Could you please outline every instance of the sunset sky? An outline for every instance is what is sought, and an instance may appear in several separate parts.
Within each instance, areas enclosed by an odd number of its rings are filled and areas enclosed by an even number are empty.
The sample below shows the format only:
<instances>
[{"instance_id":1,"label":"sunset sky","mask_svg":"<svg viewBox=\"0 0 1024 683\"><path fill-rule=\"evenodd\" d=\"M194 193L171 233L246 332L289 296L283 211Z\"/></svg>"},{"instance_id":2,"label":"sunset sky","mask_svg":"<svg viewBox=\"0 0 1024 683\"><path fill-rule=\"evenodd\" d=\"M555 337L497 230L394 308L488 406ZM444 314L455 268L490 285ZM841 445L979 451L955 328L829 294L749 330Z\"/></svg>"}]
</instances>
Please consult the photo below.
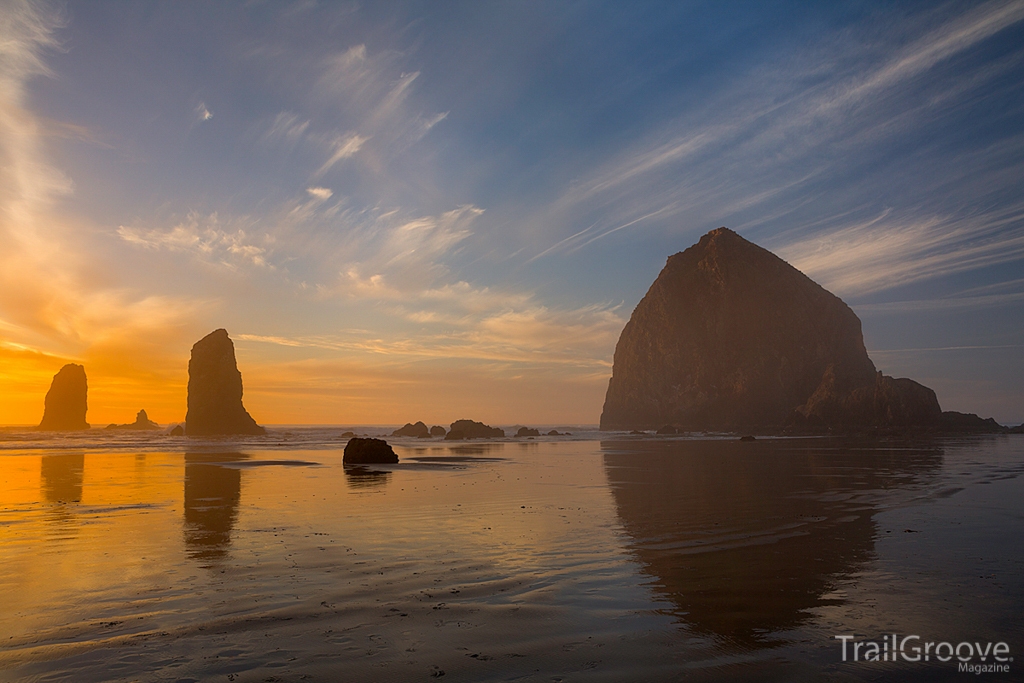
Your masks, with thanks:
<instances>
[{"instance_id":1,"label":"sunset sky","mask_svg":"<svg viewBox=\"0 0 1024 683\"><path fill-rule=\"evenodd\" d=\"M184 419L189 349L206 333L224 326L235 341L248 409L260 423L384 424L473 418L496 424L597 423L619 331L669 256L723 225L778 254L845 300L861 316L868 352L880 370L932 386L944 409L978 412L1010 425L1024 418L1024 2L782 2L778 3L414 2L42 2L2 0L0 18L0 424L38 424L50 378L67 361L86 365L91 423L130 422L140 407L161 424Z\"/></svg>"}]
</instances>

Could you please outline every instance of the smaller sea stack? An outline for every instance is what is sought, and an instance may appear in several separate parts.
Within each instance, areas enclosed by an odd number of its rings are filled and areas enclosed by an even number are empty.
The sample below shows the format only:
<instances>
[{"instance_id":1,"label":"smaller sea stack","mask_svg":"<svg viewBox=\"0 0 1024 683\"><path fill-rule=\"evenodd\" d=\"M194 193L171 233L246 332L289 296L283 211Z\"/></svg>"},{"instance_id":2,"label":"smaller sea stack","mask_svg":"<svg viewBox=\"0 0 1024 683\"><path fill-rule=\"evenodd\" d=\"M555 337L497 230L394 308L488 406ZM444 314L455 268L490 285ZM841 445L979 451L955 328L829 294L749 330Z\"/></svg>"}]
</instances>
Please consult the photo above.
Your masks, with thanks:
<instances>
[{"instance_id":1,"label":"smaller sea stack","mask_svg":"<svg viewBox=\"0 0 1024 683\"><path fill-rule=\"evenodd\" d=\"M87 402L87 379L83 365L67 364L54 376L50 388L45 397L44 408L44 415L37 429L45 431L73 431L90 429L90 425L86 422Z\"/></svg>"},{"instance_id":2,"label":"smaller sea stack","mask_svg":"<svg viewBox=\"0 0 1024 683\"><path fill-rule=\"evenodd\" d=\"M188 368L189 374L185 434L191 436L224 435L262 435L267 432L251 417L242 404L243 387L241 374L237 367L233 344L225 329L217 329L193 345Z\"/></svg>"}]
</instances>

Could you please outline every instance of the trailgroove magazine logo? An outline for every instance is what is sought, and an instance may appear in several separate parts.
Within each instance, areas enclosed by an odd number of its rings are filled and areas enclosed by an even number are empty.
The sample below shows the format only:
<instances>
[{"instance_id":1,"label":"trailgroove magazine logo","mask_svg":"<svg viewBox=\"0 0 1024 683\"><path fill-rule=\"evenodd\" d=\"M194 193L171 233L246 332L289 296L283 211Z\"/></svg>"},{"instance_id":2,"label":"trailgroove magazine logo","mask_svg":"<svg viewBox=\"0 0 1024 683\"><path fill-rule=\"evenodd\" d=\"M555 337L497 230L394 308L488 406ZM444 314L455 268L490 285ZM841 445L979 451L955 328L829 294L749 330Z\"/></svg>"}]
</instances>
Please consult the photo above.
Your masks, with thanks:
<instances>
[{"instance_id":1,"label":"trailgroove magazine logo","mask_svg":"<svg viewBox=\"0 0 1024 683\"><path fill-rule=\"evenodd\" d=\"M985 643L963 641L959 643L924 641L917 635L908 635L901 638L895 634L885 636L879 641L857 640L855 635L835 635L835 639L842 641L842 661L865 662L948 662L956 660L959 672L974 673L1009 673L1012 660L1009 644L1005 642Z\"/></svg>"}]
</instances>

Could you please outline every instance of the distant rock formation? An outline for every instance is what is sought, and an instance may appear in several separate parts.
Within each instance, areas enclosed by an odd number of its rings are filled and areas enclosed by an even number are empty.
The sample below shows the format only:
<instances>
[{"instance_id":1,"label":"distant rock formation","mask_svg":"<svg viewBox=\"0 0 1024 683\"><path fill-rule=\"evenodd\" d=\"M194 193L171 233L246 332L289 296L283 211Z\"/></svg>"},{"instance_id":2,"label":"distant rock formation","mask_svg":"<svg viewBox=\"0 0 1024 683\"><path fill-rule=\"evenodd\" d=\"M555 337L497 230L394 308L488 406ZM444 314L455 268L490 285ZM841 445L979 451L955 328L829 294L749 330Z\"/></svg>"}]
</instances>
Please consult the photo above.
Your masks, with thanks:
<instances>
[{"instance_id":1,"label":"distant rock formation","mask_svg":"<svg viewBox=\"0 0 1024 683\"><path fill-rule=\"evenodd\" d=\"M398 462L398 457L390 445L384 440L372 438L357 438L349 439L344 450L343 463L350 464L386 464Z\"/></svg>"},{"instance_id":2,"label":"distant rock formation","mask_svg":"<svg viewBox=\"0 0 1024 683\"><path fill-rule=\"evenodd\" d=\"M815 430L923 426L939 429L941 410L933 390L908 379L895 379L878 373L866 352L859 319L846 304L778 257L723 227L705 234L697 244L671 258L634 311L617 344L601 422L601 429L658 429L658 433L669 433L667 426L683 431L799 428Z\"/></svg>"},{"instance_id":3,"label":"distant rock formation","mask_svg":"<svg viewBox=\"0 0 1024 683\"><path fill-rule=\"evenodd\" d=\"M189 374L185 433L190 436L246 434L261 435L266 433L265 429L257 424L242 405L243 388L241 375L237 367L233 344L225 329L217 329L193 345L188 368Z\"/></svg>"},{"instance_id":4,"label":"distant rock formation","mask_svg":"<svg viewBox=\"0 0 1024 683\"><path fill-rule=\"evenodd\" d=\"M561 434L556 430L551 430L545 435L550 436L560 436Z\"/></svg>"},{"instance_id":5,"label":"distant rock formation","mask_svg":"<svg viewBox=\"0 0 1024 683\"><path fill-rule=\"evenodd\" d=\"M415 424L407 423L401 428L396 430L392 433L392 436L402 436L422 438L430 438L430 431L426 425L421 421L416 422Z\"/></svg>"},{"instance_id":6,"label":"distant rock formation","mask_svg":"<svg viewBox=\"0 0 1024 683\"><path fill-rule=\"evenodd\" d=\"M999 424L992 418L982 418L976 414L970 413L962 413L954 411L946 411L941 414L940 423L943 431L962 433L1022 433L1013 431L1021 428L1007 428Z\"/></svg>"},{"instance_id":7,"label":"distant rock formation","mask_svg":"<svg viewBox=\"0 0 1024 683\"><path fill-rule=\"evenodd\" d=\"M480 422L462 419L451 423L450 429L448 433L445 437L446 440L457 440L477 438L488 438L505 437L503 429L491 427Z\"/></svg>"},{"instance_id":8,"label":"distant rock formation","mask_svg":"<svg viewBox=\"0 0 1024 683\"><path fill-rule=\"evenodd\" d=\"M167 435L177 437L186 435L184 429L181 424L176 425L168 431Z\"/></svg>"},{"instance_id":9,"label":"distant rock formation","mask_svg":"<svg viewBox=\"0 0 1024 683\"><path fill-rule=\"evenodd\" d=\"M534 428L529 428L524 426L519 428L515 436L518 437L535 437L540 436L540 431Z\"/></svg>"},{"instance_id":10,"label":"distant rock formation","mask_svg":"<svg viewBox=\"0 0 1024 683\"><path fill-rule=\"evenodd\" d=\"M435 425L430 427L429 434L432 437L439 436L443 437L447 434L447 430L442 426Z\"/></svg>"},{"instance_id":11,"label":"distant rock formation","mask_svg":"<svg viewBox=\"0 0 1024 683\"><path fill-rule=\"evenodd\" d=\"M76 364L67 364L54 376L44 402L44 415L37 429L45 431L66 431L87 430L91 426L86 422L87 402L87 380L84 366Z\"/></svg>"},{"instance_id":12,"label":"distant rock formation","mask_svg":"<svg viewBox=\"0 0 1024 683\"><path fill-rule=\"evenodd\" d=\"M108 425L107 429L131 430L156 430L160 429L159 424L150 420L145 410L141 409L137 414L135 422L126 424L112 424Z\"/></svg>"}]
</instances>

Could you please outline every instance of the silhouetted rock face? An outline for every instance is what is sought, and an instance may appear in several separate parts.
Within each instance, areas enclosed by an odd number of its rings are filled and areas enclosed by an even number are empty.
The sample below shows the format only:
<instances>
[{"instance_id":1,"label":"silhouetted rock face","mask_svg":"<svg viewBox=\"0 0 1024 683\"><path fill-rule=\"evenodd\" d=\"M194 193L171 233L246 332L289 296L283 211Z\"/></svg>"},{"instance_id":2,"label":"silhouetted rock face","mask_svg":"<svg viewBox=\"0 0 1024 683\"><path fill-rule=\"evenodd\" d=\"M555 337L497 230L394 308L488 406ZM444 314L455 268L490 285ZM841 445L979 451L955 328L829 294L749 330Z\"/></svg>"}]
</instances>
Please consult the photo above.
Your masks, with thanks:
<instances>
[{"instance_id":1,"label":"silhouetted rock face","mask_svg":"<svg viewBox=\"0 0 1024 683\"><path fill-rule=\"evenodd\" d=\"M44 408L44 415L38 429L48 431L65 431L90 429L90 425L86 422L87 402L87 381L84 366L75 364L66 364L55 376L45 397Z\"/></svg>"},{"instance_id":2,"label":"silhouetted rock face","mask_svg":"<svg viewBox=\"0 0 1024 683\"><path fill-rule=\"evenodd\" d=\"M525 426L519 428L515 436L518 437L535 437L540 436L540 431L534 428L525 427Z\"/></svg>"},{"instance_id":3,"label":"silhouetted rock face","mask_svg":"<svg viewBox=\"0 0 1024 683\"><path fill-rule=\"evenodd\" d=\"M445 437L446 440L456 440L476 438L488 438L505 437L503 429L491 427L480 422L463 419L451 423L449 432Z\"/></svg>"},{"instance_id":4,"label":"silhouetted rock face","mask_svg":"<svg viewBox=\"0 0 1024 683\"><path fill-rule=\"evenodd\" d=\"M224 329L218 329L205 337L193 346L189 363L188 406L184 431L189 435L265 434L264 428L258 425L242 405L242 378L236 364L233 344Z\"/></svg>"},{"instance_id":5,"label":"silhouetted rock face","mask_svg":"<svg viewBox=\"0 0 1024 683\"><path fill-rule=\"evenodd\" d=\"M967 432L982 433L1024 433L1023 427L1007 428L999 424L992 418L985 419L973 413L962 413L954 411L946 411L941 414L940 424L943 430L963 433Z\"/></svg>"},{"instance_id":6,"label":"silhouetted rock face","mask_svg":"<svg viewBox=\"0 0 1024 683\"><path fill-rule=\"evenodd\" d=\"M390 445L384 440L372 438L357 438L349 439L344 450L343 463L354 464L377 464L398 463L398 457Z\"/></svg>"},{"instance_id":7,"label":"silhouetted rock face","mask_svg":"<svg viewBox=\"0 0 1024 683\"><path fill-rule=\"evenodd\" d=\"M601 429L650 429L670 425L686 430L733 429L756 427L778 428L791 423L811 427L881 427L937 424L941 412L933 391L915 382L879 374L866 353L859 319L846 304L778 257L723 227L706 234L696 245L672 257L634 311L617 344L601 424Z\"/></svg>"},{"instance_id":8,"label":"silhouetted rock face","mask_svg":"<svg viewBox=\"0 0 1024 683\"><path fill-rule=\"evenodd\" d=\"M143 409L138 412L135 422L121 425L114 424L108 425L108 429L139 430L155 430L160 429L159 424L148 419L147 412Z\"/></svg>"},{"instance_id":9,"label":"silhouetted rock face","mask_svg":"<svg viewBox=\"0 0 1024 683\"><path fill-rule=\"evenodd\" d=\"M418 421L416 424L406 423L402 428L395 430L392 434L392 436L403 436L423 438L427 438L430 436L430 432L427 426L422 421Z\"/></svg>"},{"instance_id":10,"label":"silhouetted rock face","mask_svg":"<svg viewBox=\"0 0 1024 683\"><path fill-rule=\"evenodd\" d=\"M445 436L447 432L443 426L435 425L430 428L429 433L430 436Z\"/></svg>"}]
</instances>

